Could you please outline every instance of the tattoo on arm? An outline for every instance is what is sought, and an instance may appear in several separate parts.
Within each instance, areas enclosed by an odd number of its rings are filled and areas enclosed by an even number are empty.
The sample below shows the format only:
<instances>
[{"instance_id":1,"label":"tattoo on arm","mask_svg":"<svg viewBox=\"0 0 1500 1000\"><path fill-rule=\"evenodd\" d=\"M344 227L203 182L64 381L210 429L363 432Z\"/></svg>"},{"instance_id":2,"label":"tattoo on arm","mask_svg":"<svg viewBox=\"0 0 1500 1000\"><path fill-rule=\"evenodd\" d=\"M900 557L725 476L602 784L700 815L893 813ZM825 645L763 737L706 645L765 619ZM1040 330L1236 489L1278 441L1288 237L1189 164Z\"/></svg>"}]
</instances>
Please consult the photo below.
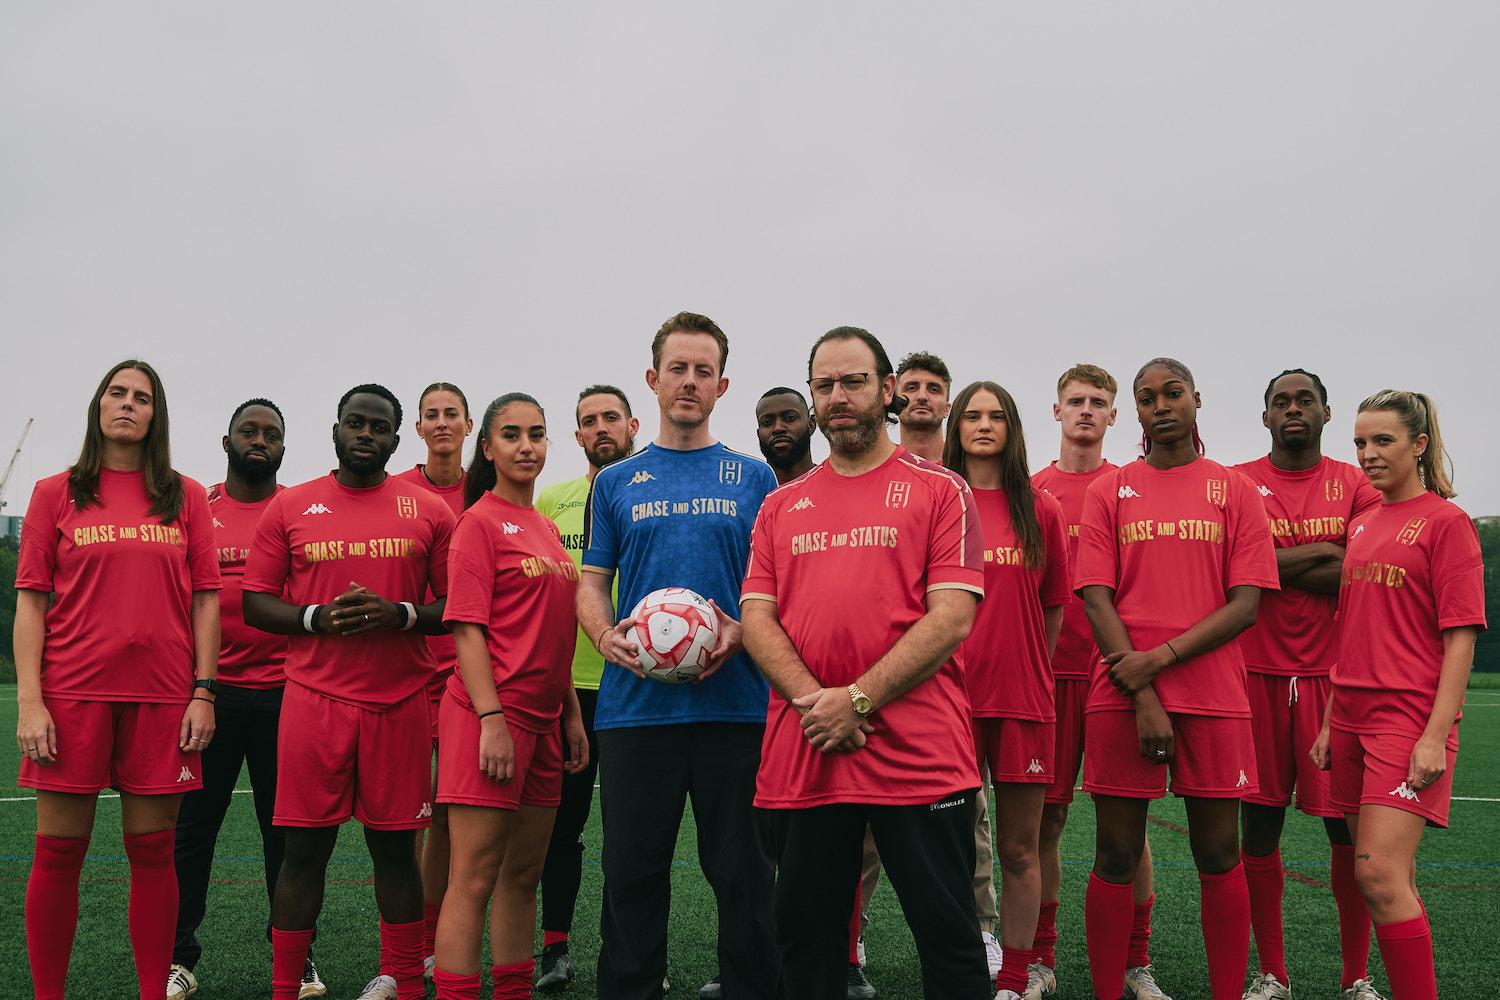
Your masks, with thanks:
<instances>
[{"instance_id":1,"label":"tattoo on arm","mask_svg":"<svg viewBox=\"0 0 1500 1000\"><path fill-rule=\"evenodd\" d=\"M1371 854L1367 852L1363 852L1356 854L1356 860L1360 860L1367 861L1371 859Z\"/></svg>"}]
</instances>

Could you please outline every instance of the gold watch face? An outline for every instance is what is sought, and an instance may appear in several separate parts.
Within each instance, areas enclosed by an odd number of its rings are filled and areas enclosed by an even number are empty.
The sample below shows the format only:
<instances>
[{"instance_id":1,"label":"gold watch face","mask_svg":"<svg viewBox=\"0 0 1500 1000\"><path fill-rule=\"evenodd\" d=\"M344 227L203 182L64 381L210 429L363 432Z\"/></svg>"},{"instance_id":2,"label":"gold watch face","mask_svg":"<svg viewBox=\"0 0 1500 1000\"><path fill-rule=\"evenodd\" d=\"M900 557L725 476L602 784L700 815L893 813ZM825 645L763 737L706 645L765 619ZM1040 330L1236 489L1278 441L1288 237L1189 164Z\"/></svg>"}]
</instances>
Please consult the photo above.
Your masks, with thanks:
<instances>
[{"instance_id":1,"label":"gold watch face","mask_svg":"<svg viewBox=\"0 0 1500 1000\"><path fill-rule=\"evenodd\" d=\"M853 699L854 708L857 714L862 715L868 715L874 706L871 701L867 696L860 694Z\"/></svg>"}]
</instances>

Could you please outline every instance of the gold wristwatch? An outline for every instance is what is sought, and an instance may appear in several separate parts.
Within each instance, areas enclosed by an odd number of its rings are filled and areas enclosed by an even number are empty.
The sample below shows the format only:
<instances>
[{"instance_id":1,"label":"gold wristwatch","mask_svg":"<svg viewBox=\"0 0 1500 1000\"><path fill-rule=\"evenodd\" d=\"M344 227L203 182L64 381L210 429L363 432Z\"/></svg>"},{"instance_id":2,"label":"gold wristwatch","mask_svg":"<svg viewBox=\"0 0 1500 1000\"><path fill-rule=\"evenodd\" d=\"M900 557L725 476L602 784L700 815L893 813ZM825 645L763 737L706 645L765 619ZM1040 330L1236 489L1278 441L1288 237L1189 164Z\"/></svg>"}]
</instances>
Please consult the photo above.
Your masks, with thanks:
<instances>
[{"instance_id":1,"label":"gold wristwatch","mask_svg":"<svg viewBox=\"0 0 1500 1000\"><path fill-rule=\"evenodd\" d=\"M855 683L848 685L848 691L851 697L856 714L862 717L866 717L874 710L873 702Z\"/></svg>"}]
</instances>

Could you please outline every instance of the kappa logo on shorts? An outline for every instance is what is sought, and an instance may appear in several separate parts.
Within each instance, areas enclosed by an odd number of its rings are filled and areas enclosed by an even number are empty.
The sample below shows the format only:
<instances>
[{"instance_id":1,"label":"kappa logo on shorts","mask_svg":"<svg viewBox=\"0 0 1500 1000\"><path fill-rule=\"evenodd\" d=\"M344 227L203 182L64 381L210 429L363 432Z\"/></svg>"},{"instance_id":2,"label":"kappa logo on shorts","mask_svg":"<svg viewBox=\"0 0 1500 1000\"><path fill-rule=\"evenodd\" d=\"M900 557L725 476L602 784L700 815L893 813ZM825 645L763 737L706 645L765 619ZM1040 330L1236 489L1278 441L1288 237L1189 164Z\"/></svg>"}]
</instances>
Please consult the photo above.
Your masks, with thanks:
<instances>
[{"instance_id":1,"label":"kappa logo on shorts","mask_svg":"<svg viewBox=\"0 0 1500 1000\"><path fill-rule=\"evenodd\" d=\"M418 519L418 513L417 503L414 497L397 495L396 502L398 516L407 519Z\"/></svg>"},{"instance_id":2,"label":"kappa logo on shorts","mask_svg":"<svg viewBox=\"0 0 1500 1000\"><path fill-rule=\"evenodd\" d=\"M432 816L432 807L430 802L424 802L416 815L415 819L430 819Z\"/></svg>"},{"instance_id":3,"label":"kappa logo on shorts","mask_svg":"<svg viewBox=\"0 0 1500 1000\"><path fill-rule=\"evenodd\" d=\"M315 502L302 512L302 516L329 514L333 513L332 509L320 502Z\"/></svg>"},{"instance_id":4,"label":"kappa logo on shorts","mask_svg":"<svg viewBox=\"0 0 1500 1000\"><path fill-rule=\"evenodd\" d=\"M1117 495L1117 499L1137 498L1141 498L1142 495L1136 491L1129 485L1123 485L1118 488Z\"/></svg>"},{"instance_id":5,"label":"kappa logo on shorts","mask_svg":"<svg viewBox=\"0 0 1500 1000\"><path fill-rule=\"evenodd\" d=\"M885 504L889 509L902 509L906 507L909 501L910 481L893 481L888 484L888 489Z\"/></svg>"},{"instance_id":6,"label":"kappa logo on shorts","mask_svg":"<svg viewBox=\"0 0 1500 1000\"><path fill-rule=\"evenodd\" d=\"M511 522L507 521L502 523L502 530L504 534L511 535L521 533L524 529Z\"/></svg>"},{"instance_id":7,"label":"kappa logo on shorts","mask_svg":"<svg viewBox=\"0 0 1500 1000\"><path fill-rule=\"evenodd\" d=\"M1409 786L1407 782L1403 780L1399 785L1388 793L1388 795L1402 798L1406 800L1420 802L1419 794Z\"/></svg>"},{"instance_id":8,"label":"kappa logo on shorts","mask_svg":"<svg viewBox=\"0 0 1500 1000\"><path fill-rule=\"evenodd\" d=\"M1026 769L1028 774L1041 774L1044 770L1038 758L1033 757L1030 761Z\"/></svg>"},{"instance_id":9,"label":"kappa logo on shorts","mask_svg":"<svg viewBox=\"0 0 1500 1000\"><path fill-rule=\"evenodd\" d=\"M1259 494L1262 498L1271 496L1275 496L1273 492L1268 486L1261 484L1257 488Z\"/></svg>"},{"instance_id":10,"label":"kappa logo on shorts","mask_svg":"<svg viewBox=\"0 0 1500 1000\"><path fill-rule=\"evenodd\" d=\"M632 477L630 481L630 485L637 485L657 479L647 470L642 469L636 472Z\"/></svg>"},{"instance_id":11,"label":"kappa logo on shorts","mask_svg":"<svg viewBox=\"0 0 1500 1000\"><path fill-rule=\"evenodd\" d=\"M743 463L736 460L721 460L719 468L719 483L727 485L740 485L743 480Z\"/></svg>"},{"instance_id":12,"label":"kappa logo on shorts","mask_svg":"<svg viewBox=\"0 0 1500 1000\"><path fill-rule=\"evenodd\" d=\"M808 497L804 496L787 509L787 513L808 509L814 509L816 506L812 500Z\"/></svg>"},{"instance_id":13,"label":"kappa logo on shorts","mask_svg":"<svg viewBox=\"0 0 1500 1000\"><path fill-rule=\"evenodd\" d=\"M1332 502L1336 502L1342 499L1344 495L1344 485L1343 481L1335 479L1325 480L1324 487L1325 500Z\"/></svg>"},{"instance_id":14,"label":"kappa logo on shorts","mask_svg":"<svg viewBox=\"0 0 1500 1000\"><path fill-rule=\"evenodd\" d=\"M194 780L194 776L189 768L184 765L181 769L180 773L176 780L179 783Z\"/></svg>"},{"instance_id":15,"label":"kappa logo on shorts","mask_svg":"<svg viewBox=\"0 0 1500 1000\"><path fill-rule=\"evenodd\" d=\"M1239 788L1248 786L1250 783L1245 771L1240 769L1236 787Z\"/></svg>"}]
</instances>

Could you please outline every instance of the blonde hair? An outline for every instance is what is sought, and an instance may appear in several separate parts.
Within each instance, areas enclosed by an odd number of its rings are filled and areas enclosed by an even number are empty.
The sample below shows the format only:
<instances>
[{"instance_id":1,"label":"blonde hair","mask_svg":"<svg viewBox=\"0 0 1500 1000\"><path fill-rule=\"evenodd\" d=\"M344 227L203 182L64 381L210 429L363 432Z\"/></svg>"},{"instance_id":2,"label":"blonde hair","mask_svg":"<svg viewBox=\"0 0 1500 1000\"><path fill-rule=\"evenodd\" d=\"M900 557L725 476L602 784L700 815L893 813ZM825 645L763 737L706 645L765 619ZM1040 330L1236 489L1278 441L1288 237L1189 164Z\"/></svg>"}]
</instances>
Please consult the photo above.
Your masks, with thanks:
<instances>
[{"instance_id":1,"label":"blonde hair","mask_svg":"<svg viewBox=\"0 0 1500 1000\"><path fill-rule=\"evenodd\" d=\"M1424 434L1428 437L1428 444L1417 460L1419 478L1426 489L1445 499L1450 499L1456 496L1452 483L1453 473L1451 461L1443 446L1435 404L1427 394L1386 388L1370 396L1359 405L1358 412L1373 411L1387 411L1396 414L1412 440Z\"/></svg>"}]
</instances>

